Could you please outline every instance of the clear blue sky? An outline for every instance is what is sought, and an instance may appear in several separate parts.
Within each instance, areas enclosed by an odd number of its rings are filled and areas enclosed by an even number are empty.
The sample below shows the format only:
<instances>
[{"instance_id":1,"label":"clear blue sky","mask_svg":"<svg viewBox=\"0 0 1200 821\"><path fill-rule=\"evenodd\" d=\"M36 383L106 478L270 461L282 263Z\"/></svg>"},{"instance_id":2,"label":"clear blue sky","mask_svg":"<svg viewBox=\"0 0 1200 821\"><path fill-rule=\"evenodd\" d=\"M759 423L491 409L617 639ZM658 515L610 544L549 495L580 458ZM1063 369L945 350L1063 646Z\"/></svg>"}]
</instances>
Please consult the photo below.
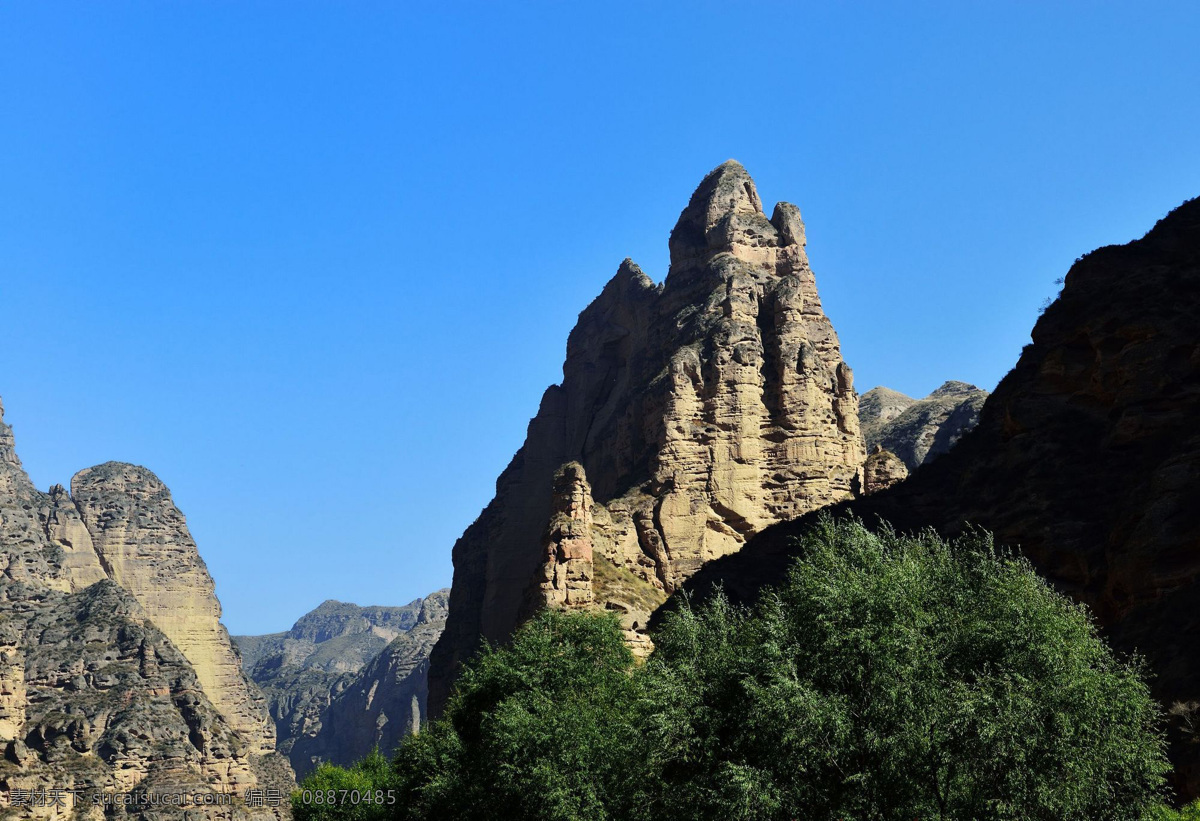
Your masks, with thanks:
<instances>
[{"instance_id":1,"label":"clear blue sky","mask_svg":"<svg viewBox=\"0 0 1200 821\"><path fill-rule=\"evenodd\" d=\"M818 283L861 391L881 383L920 396L953 377L991 388L1015 361L1043 300L1076 257L1099 245L1129 241L1200 187L1200 3L621 3L115 2L6 2L0 8L0 387L23 459L38 486L67 482L76 470L111 458L148 465L170 485L210 566L232 632L278 631L325 598L398 605L451 582L450 545L488 500L547 384L559 381L566 337L578 313L629 255L659 280L666 272L668 231L708 169L734 156L755 176L765 204L787 199L802 208Z\"/></svg>"}]
</instances>

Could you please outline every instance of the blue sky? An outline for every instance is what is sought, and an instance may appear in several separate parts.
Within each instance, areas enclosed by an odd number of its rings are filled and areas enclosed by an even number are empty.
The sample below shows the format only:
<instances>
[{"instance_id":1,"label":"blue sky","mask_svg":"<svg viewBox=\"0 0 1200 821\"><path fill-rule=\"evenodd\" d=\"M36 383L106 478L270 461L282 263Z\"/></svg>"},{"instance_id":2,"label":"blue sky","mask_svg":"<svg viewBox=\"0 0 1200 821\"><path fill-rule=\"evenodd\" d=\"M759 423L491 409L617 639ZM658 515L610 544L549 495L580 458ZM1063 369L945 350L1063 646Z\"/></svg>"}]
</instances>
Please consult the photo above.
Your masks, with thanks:
<instances>
[{"instance_id":1,"label":"blue sky","mask_svg":"<svg viewBox=\"0 0 1200 821\"><path fill-rule=\"evenodd\" d=\"M1044 300L1077 255L1139 236L1176 204L1200 193L1200 5L1193 3L624 3L114 2L97 3L7 2L0 6L0 389L30 475L42 488L109 458L148 465L171 486L215 578L232 632L278 631L325 598L398 605L451 582L450 545L488 500L547 384L559 381L567 331L627 255L658 280L666 274L668 232L701 176L730 156L747 166L767 205L786 199L802 208L818 283L861 391L881 383L917 396L954 377L991 388L1014 363Z\"/></svg>"}]
</instances>

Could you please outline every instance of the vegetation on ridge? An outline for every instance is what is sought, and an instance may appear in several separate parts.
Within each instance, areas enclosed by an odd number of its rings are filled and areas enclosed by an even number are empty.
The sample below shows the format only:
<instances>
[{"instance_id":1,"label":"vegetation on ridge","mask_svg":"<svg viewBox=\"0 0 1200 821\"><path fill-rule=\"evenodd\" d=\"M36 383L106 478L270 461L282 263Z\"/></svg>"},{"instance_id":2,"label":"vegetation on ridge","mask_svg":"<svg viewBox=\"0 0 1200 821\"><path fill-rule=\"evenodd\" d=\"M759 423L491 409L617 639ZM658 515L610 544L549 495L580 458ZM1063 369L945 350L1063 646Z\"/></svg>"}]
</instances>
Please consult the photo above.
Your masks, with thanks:
<instances>
[{"instance_id":1,"label":"vegetation on ridge","mask_svg":"<svg viewBox=\"0 0 1200 821\"><path fill-rule=\"evenodd\" d=\"M1158 707L1148 693L1138 660L1119 660L1101 641L1086 611L1050 589L1022 559L994 549L989 535L978 531L949 544L930 533L912 538L825 518L808 534L787 579L751 609L731 605L722 595L698 606L684 601L654 636L657 649L645 664L637 666L608 614L542 612L518 631L509 647L485 649L464 674L444 718L400 746L389 768L378 758L349 771L324 766L301 786L310 791L339 781L394 791L395 804L376 806L367 817L350 805L317 808L298 791L292 803L299 821L346 819L722 819L1148 819L1176 817L1159 806L1167 770Z\"/></svg>"}]
</instances>

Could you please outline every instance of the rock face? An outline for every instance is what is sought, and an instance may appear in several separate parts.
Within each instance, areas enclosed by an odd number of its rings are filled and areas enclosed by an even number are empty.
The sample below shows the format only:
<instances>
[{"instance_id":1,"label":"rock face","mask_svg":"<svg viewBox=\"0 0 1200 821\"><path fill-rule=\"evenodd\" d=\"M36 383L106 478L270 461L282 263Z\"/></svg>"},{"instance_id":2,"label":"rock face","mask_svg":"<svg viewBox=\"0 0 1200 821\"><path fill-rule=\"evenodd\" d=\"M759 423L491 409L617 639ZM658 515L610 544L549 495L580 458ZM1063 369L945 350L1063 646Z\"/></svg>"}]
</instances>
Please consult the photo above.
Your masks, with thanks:
<instances>
[{"instance_id":1,"label":"rock face","mask_svg":"<svg viewBox=\"0 0 1200 821\"><path fill-rule=\"evenodd\" d=\"M908 469L898 456L877 444L868 456L864 465L864 476L863 485L864 495L869 495L891 487L908 477L909 473Z\"/></svg>"},{"instance_id":2,"label":"rock face","mask_svg":"<svg viewBox=\"0 0 1200 821\"><path fill-rule=\"evenodd\" d=\"M594 573L592 531L593 524L592 509L594 504L583 466L576 462L569 462L556 473L552 493L551 518L543 541L544 553L536 592L533 598L535 606L547 606L565 609L585 609L593 603L593 579Z\"/></svg>"},{"instance_id":3,"label":"rock face","mask_svg":"<svg viewBox=\"0 0 1200 821\"><path fill-rule=\"evenodd\" d=\"M247 672L266 694L277 730L279 751L288 756L299 778L323 760L346 765L366 755L375 746L390 751L406 733L417 730L425 715L427 658L444 625L449 590L443 590L401 607L365 607L329 600L299 619L289 631L268 636L234 636Z\"/></svg>"},{"instance_id":4,"label":"rock face","mask_svg":"<svg viewBox=\"0 0 1200 821\"><path fill-rule=\"evenodd\" d=\"M428 671L430 653L445 627L449 591L441 590L423 600L415 624L392 641L356 675L337 688L315 731L297 738L291 754L299 772L306 772L320 762L348 765L361 758L376 747L389 756L405 735L417 732L428 714Z\"/></svg>"},{"instance_id":5,"label":"rock face","mask_svg":"<svg viewBox=\"0 0 1200 821\"><path fill-rule=\"evenodd\" d=\"M663 285L657 286L629 259L581 315L568 340L563 382L546 390L524 444L498 480L496 497L456 543L449 620L431 660L431 701L436 715L460 666L484 639L503 641L531 607L541 604L606 607L620 612L631 637L642 637L648 614L706 561L734 552L762 528L848 497L858 486L865 455L851 371L842 360L837 336L823 311L805 249L804 227L797 207L780 202L768 220L751 178L732 160L712 171L697 189L670 237L671 267Z\"/></svg>"},{"instance_id":6,"label":"rock face","mask_svg":"<svg viewBox=\"0 0 1200 821\"><path fill-rule=\"evenodd\" d=\"M285 632L260 636L234 636L233 640L241 656L244 669L249 672L262 665L277 667L310 668L332 673L358 672L392 640L416 626L423 601L419 599L403 606L362 606L329 599L296 621L292 628Z\"/></svg>"},{"instance_id":7,"label":"rock face","mask_svg":"<svg viewBox=\"0 0 1200 821\"><path fill-rule=\"evenodd\" d=\"M267 718L265 701L259 691L248 684L225 627L220 622L221 608L215 594L215 586L180 513L165 485L146 468L112 462L82 471L73 478L71 494L92 540L96 554L111 578L138 600L150 618L187 657L209 698L235 730L258 742L258 754L274 751L274 725Z\"/></svg>"},{"instance_id":8,"label":"rock face","mask_svg":"<svg viewBox=\"0 0 1200 821\"><path fill-rule=\"evenodd\" d=\"M948 381L922 400L916 400L886 387L877 387L863 394L860 401L860 421L868 450L878 445L900 457L910 472L945 453L978 423L980 411L989 393L964 382Z\"/></svg>"},{"instance_id":9,"label":"rock face","mask_svg":"<svg viewBox=\"0 0 1200 821\"><path fill-rule=\"evenodd\" d=\"M1149 662L1152 690L1171 712L1170 740L1181 797L1200 796L1200 740L1196 723L1200 705L1200 445L1200 200L1191 200L1163 219L1141 240L1100 249L1078 260L1067 275L1062 293L1038 321L1018 363L985 402L978 427L949 452L897 486L848 506L869 522L881 516L903 530L931 526L952 534L969 521L993 531L999 542L1018 546L1061 590L1090 605L1112 644L1121 652L1139 651ZM807 523L803 520L766 530L739 554L709 567L693 581L701 589L718 580L734 596L747 597L782 571L789 558L790 539Z\"/></svg>"},{"instance_id":10,"label":"rock face","mask_svg":"<svg viewBox=\"0 0 1200 821\"><path fill-rule=\"evenodd\" d=\"M75 477L81 495L74 499L60 486L39 493L22 469L0 407L0 745L5 751L0 767L0 802L13 803L14 791L47 789L163 793L184 790L240 794L236 807L153 808L162 817L182 816L185 811L203 816L277 815L285 810L250 810L240 804L241 790L254 787L288 792L291 770L277 759L261 696L240 671L219 616L212 583L165 488L149 472L126 465L105 465ZM8 811L19 816L53 817L54 806L13 805ZM185 642L196 636L209 637L193 660L166 628ZM234 675L221 675L222 654L235 662ZM165 596L150 588L148 578L171 584ZM166 596L172 596L179 613L172 619ZM137 563L153 553L153 571ZM127 484L117 486L105 478L120 475Z\"/></svg>"}]
</instances>

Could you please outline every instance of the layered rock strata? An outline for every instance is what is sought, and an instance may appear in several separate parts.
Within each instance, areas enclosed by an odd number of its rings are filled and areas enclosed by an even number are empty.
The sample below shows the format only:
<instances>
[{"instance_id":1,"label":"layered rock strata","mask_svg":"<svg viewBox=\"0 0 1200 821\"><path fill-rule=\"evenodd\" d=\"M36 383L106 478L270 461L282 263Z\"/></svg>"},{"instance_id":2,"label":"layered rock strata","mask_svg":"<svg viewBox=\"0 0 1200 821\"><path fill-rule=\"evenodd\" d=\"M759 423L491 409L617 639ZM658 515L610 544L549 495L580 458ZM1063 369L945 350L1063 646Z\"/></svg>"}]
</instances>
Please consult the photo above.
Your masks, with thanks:
<instances>
[{"instance_id":1,"label":"layered rock strata","mask_svg":"<svg viewBox=\"0 0 1200 821\"><path fill-rule=\"evenodd\" d=\"M228 640L211 644L208 656L188 657L159 624L160 619L183 637L188 633L223 636L217 603L196 604L205 595L212 597L212 584L164 487L146 471L128 466L104 466L93 471L130 472L163 495L154 502L125 488L90 486L88 505L79 504L59 485L44 494L35 489L22 467L0 407L0 749L0 799L13 815L51 818L72 810L69 802L57 806L13 801L22 791L75 789L87 792L161 792L171 785L188 784L193 791L238 794L234 807L153 809L164 817L182 817L185 811L206 816L278 815L287 809L250 809L239 803L243 789L270 787L285 795L291 781L290 768L275 755L264 712L258 721L245 721L253 709L223 711L213 696L228 696L240 684L243 705L262 701L253 685L241 675L224 681L225 691L207 686L197 670L222 652L237 662ZM162 534L154 578L176 578L172 590L196 625L164 618L161 602L131 569L118 584L104 548L119 531L123 545L140 544L143 533L165 519L175 521L169 537ZM178 580L198 585L201 597L180 588ZM153 618L141 598L161 611Z\"/></svg>"},{"instance_id":2,"label":"layered rock strata","mask_svg":"<svg viewBox=\"0 0 1200 821\"><path fill-rule=\"evenodd\" d=\"M630 635L643 637L647 615L706 561L734 552L763 527L848 497L860 484L864 450L850 368L842 361L838 339L822 308L805 249L805 230L797 207L781 202L767 218L752 179L732 160L712 171L697 189L670 236L670 273L658 286L629 259L581 315L568 340L562 383L546 390L524 444L497 482L497 495L456 544L449 620L431 660L431 702L437 712L459 667L484 639L503 641L533 604L587 605L618 610ZM572 488L555 482L569 462ZM585 577L589 540L593 578Z\"/></svg>"},{"instance_id":3,"label":"layered rock strata","mask_svg":"<svg viewBox=\"0 0 1200 821\"><path fill-rule=\"evenodd\" d=\"M154 474L142 467L112 462L81 471L71 481L71 495L92 539L94 550L109 576L137 599L150 618L188 658L208 697L236 731L257 742L259 754L274 751L274 724L267 718L265 701L257 689L248 685L228 633L220 622L221 608L211 576L168 489Z\"/></svg>"},{"instance_id":4,"label":"layered rock strata","mask_svg":"<svg viewBox=\"0 0 1200 821\"><path fill-rule=\"evenodd\" d=\"M1100 249L1081 258L1068 272L1062 293L1040 318L1017 364L985 402L978 427L952 449L900 485L847 506L869 522L882 518L905 530L932 526L951 535L970 522L994 532L998 542L1019 547L1056 586L1091 607L1109 640L1121 652L1139 652L1148 660L1152 692L1170 711L1171 751L1181 798L1200 796L1200 567L1200 275L1200 200L1189 201L1164 218L1141 240ZM747 598L785 570L796 536L808 524L802 520L768 529L737 555L713 564L692 581L699 590L718 582L733 597Z\"/></svg>"},{"instance_id":5,"label":"layered rock strata","mask_svg":"<svg viewBox=\"0 0 1200 821\"><path fill-rule=\"evenodd\" d=\"M417 729L425 717L427 658L444 625L449 590L442 590L401 607L365 607L329 600L299 619L289 631L268 636L234 636L247 672L268 697L271 715L276 724L279 751L288 756L299 778L325 760L346 765L365 756L374 747L392 750L402 736Z\"/></svg>"},{"instance_id":6,"label":"layered rock strata","mask_svg":"<svg viewBox=\"0 0 1200 821\"><path fill-rule=\"evenodd\" d=\"M869 495L889 488L907 478L909 472L903 461L897 455L876 444L864 463L863 494Z\"/></svg>"}]
</instances>

